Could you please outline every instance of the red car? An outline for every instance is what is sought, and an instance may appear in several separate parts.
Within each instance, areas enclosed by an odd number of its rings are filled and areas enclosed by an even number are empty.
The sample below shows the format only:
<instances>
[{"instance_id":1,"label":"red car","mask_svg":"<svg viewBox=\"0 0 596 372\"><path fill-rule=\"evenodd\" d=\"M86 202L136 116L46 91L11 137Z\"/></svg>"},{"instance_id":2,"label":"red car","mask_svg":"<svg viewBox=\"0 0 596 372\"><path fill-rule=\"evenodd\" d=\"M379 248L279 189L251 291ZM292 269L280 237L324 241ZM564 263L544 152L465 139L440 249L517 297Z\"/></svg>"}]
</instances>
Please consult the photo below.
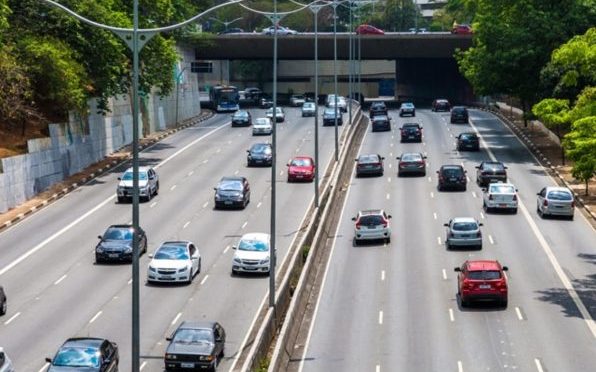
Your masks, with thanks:
<instances>
[{"instance_id":1,"label":"red car","mask_svg":"<svg viewBox=\"0 0 596 372\"><path fill-rule=\"evenodd\" d=\"M497 260L476 260L474 261L465 261L462 266L454 269L458 273L458 294L460 298L462 307L468 306L471 300L497 300L503 307L507 307L508 297L508 291L507 278L504 272L508 270L507 266L502 266Z\"/></svg>"},{"instance_id":2,"label":"red car","mask_svg":"<svg viewBox=\"0 0 596 372\"><path fill-rule=\"evenodd\" d=\"M451 33L454 34L461 34L465 35L469 34L473 34L473 31L471 26L467 24L459 24L461 25L456 25L452 28Z\"/></svg>"},{"instance_id":3,"label":"red car","mask_svg":"<svg viewBox=\"0 0 596 372\"><path fill-rule=\"evenodd\" d=\"M365 24L361 24L363 25L359 25L356 29L356 34L363 35L369 34L372 35L384 35L385 33L384 31L371 25Z\"/></svg>"},{"instance_id":4,"label":"red car","mask_svg":"<svg viewBox=\"0 0 596 372\"><path fill-rule=\"evenodd\" d=\"M313 181L315 174L315 165L314 160L310 157L302 156L293 158L287 165L288 167L288 182L297 181Z\"/></svg>"}]
</instances>

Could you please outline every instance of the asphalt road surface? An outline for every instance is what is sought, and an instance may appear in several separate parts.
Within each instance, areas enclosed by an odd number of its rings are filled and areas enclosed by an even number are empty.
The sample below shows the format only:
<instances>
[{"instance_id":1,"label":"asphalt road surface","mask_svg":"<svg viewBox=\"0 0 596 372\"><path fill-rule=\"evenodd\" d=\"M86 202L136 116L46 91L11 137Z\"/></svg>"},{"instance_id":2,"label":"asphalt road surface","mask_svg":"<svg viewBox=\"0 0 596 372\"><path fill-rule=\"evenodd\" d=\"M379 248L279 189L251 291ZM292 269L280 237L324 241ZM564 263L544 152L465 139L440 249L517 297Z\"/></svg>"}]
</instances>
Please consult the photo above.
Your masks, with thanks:
<instances>
[{"instance_id":1,"label":"asphalt road surface","mask_svg":"<svg viewBox=\"0 0 596 372\"><path fill-rule=\"evenodd\" d=\"M526 149L499 120L489 113L471 110L472 125L449 124L449 114L420 109L415 119L401 118L393 111L393 132L367 132L360 153L379 153L386 157L384 177L352 179L311 325L293 356L290 371L538 371L593 371L596 367L596 328L592 319L596 314L596 232L577 210L575 220L541 219L536 213L536 194L543 186L555 184ZM456 273L452 270L465 259L497 259L509 268L509 304L507 309L486 303L462 309L456 295ZM518 214L488 214L482 210L482 191L475 182L475 165L492 158L502 161L508 166L509 180L517 186L521 201ZM384 208L392 217L392 238L389 246L382 243L353 246L353 217L359 209ZM483 223L484 246L481 251L447 251L444 244L445 234L443 223L456 216L473 216ZM438 192L436 171L443 164L463 164L470 179L466 192ZM396 177L397 156L404 151L419 151L428 154L427 177ZM422 144L400 144L398 128L407 121L419 121L425 126ZM457 152L454 137L461 132L478 130L482 139L480 152Z\"/></svg>"},{"instance_id":2,"label":"asphalt road surface","mask_svg":"<svg viewBox=\"0 0 596 372\"><path fill-rule=\"evenodd\" d=\"M162 371L166 337L184 320L218 320L227 332L226 355L219 370L231 370L261 303L267 298L268 276L231 276L232 248L241 234L248 232L269 232L271 168L246 168L246 151L252 143L271 140L270 136L252 137L252 128L231 128L229 114L221 114L194 127L178 132L142 152L141 163L155 166L160 178L160 194L140 207L140 224L148 236L148 251L153 252L163 240L186 239L197 243L202 257L202 270L191 285L171 285L149 286L145 284L148 256L143 254L140 261L141 300L141 367L143 371ZM18 371L40 371L46 368L45 357L51 357L67 338L77 336L105 337L118 343L120 351L120 370L128 371L131 365L131 264L98 265L94 264L94 247L109 224L131 223L131 204L117 204L115 196L117 178L127 166L122 166L77 189L69 195L0 234L0 281L9 296L8 313L0 319L0 344L9 355ZM286 183L286 161L296 155L314 155L313 118L301 118L299 109L286 109L287 122L278 124L277 230L278 264L283 262L290 244L314 195L313 183ZM245 175L251 184L251 201L245 210L213 210L213 189L221 176ZM321 172L331 160L334 148L334 127L320 127ZM251 110L254 118L264 115L264 110Z\"/></svg>"}]
</instances>

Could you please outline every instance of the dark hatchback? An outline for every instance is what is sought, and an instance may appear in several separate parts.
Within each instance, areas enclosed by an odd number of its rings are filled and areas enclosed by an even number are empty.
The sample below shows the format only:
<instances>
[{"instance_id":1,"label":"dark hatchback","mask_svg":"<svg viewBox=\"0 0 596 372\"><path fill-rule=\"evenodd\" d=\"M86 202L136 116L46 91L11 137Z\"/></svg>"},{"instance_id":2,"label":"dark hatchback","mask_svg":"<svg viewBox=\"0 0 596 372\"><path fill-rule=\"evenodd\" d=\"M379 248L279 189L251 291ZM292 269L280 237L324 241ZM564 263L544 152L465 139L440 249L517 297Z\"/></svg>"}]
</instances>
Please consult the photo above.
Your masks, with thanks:
<instances>
[{"instance_id":1,"label":"dark hatchback","mask_svg":"<svg viewBox=\"0 0 596 372\"><path fill-rule=\"evenodd\" d=\"M342 121L342 113L338 106L338 108L336 112L335 108L326 108L323 113L323 126L335 126L336 114L337 111L337 124L338 126L343 124Z\"/></svg>"},{"instance_id":2,"label":"dark hatchback","mask_svg":"<svg viewBox=\"0 0 596 372\"><path fill-rule=\"evenodd\" d=\"M51 364L46 372L70 372L74 371L97 372L114 372L118 371L119 353L117 344L106 339L98 338L69 338L60 348L53 359L47 357L45 361Z\"/></svg>"},{"instance_id":3,"label":"dark hatchback","mask_svg":"<svg viewBox=\"0 0 596 372\"><path fill-rule=\"evenodd\" d=\"M432 110L433 112L446 111L446 112L450 111L451 107L451 106L448 100L444 99L435 99L432 103Z\"/></svg>"},{"instance_id":4,"label":"dark hatchback","mask_svg":"<svg viewBox=\"0 0 596 372\"><path fill-rule=\"evenodd\" d=\"M468 124L469 122L469 114L467 108L459 106L457 106L452 108L451 112L450 121L452 123L461 123Z\"/></svg>"},{"instance_id":5,"label":"dark hatchback","mask_svg":"<svg viewBox=\"0 0 596 372\"><path fill-rule=\"evenodd\" d=\"M132 225L112 225L104 232L103 236L97 236L100 240L95 249L95 257L96 263L100 263L112 261L121 262L123 261L132 262L132 255L133 235L134 229ZM138 237L139 241L139 250L140 254L146 253L147 249L147 238L144 230L139 229Z\"/></svg>"},{"instance_id":6,"label":"dark hatchback","mask_svg":"<svg viewBox=\"0 0 596 372\"><path fill-rule=\"evenodd\" d=\"M171 336L165 339L170 342L166 349L164 361L165 361L165 371L189 371L204 370L215 371L219 362L224 356L224 352L226 336L224 328L218 322L204 321L183 321Z\"/></svg>"},{"instance_id":7,"label":"dark hatchback","mask_svg":"<svg viewBox=\"0 0 596 372\"><path fill-rule=\"evenodd\" d=\"M256 143L251 146L249 150L247 150L247 166L272 166L272 145L268 143Z\"/></svg>"},{"instance_id":8,"label":"dark hatchback","mask_svg":"<svg viewBox=\"0 0 596 372\"><path fill-rule=\"evenodd\" d=\"M399 160L398 167L398 177L409 174L413 174L422 176L426 176L426 157L421 153L404 153L399 157L396 158Z\"/></svg>"},{"instance_id":9,"label":"dark hatchback","mask_svg":"<svg viewBox=\"0 0 596 372\"><path fill-rule=\"evenodd\" d=\"M231 117L232 127L241 126L250 126L252 123L252 118L251 113L245 110L237 110Z\"/></svg>"},{"instance_id":10,"label":"dark hatchback","mask_svg":"<svg viewBox=\"0 0 596 372\"><path fill-rule=\"evenodd\" d=\"M370 107L369 110L369 117L372 118L377 115L382 115L386 116L388 115L388 111L385 103L383 102L373 102Z\"/></svg>"},{"instance_id":11,"label":"dark hatchback","mask_svg":"<svg viewBox=\"0 0 596 372\"><path fill-rule=\"evenodd\" d=\"M400 129L401 142L422 142L422 127L417 123L404 123Z\"/></svg>"},{"instance_id":12,"label":"dark hatchback","mask_svg":"<svg viewBox=\"0 0 596 372\"><path fill-rule=\"evenodd\" d=\"M491 183L495 183L500 182L507 183L507 168L504 164L500 162L490 161L484 161L480 163L480 165L476 166L477 171L476 178L477 183L481 186L487 186Z\"/></svg>"},{"instance_id":13,"label":"dark hatchback","mask_svg":"<svg viewBox=\"0 0 596 372\"><path fill-rule=\"evenodd\" d=\"M479 151L479 139L476 133L470 132L466 132L460 134L456 137L457 143L456 147L458 151L466 151L464 150L473 151Z\"/></svg>"},{"instance_id":14,"label":"dark hatchback","mask_svg":"<svg viewBox=\"0 0 596 372\"><path fill-rule=\"evenodd\" d=\"M373 132L380 131L389 131L391 130L391 126L390 122L391 120L392 119L387 116L383 115L376 115L371 118L372 124L371 122L372 130Z\"/></svg>"},{"instance_id":15,"label":"dark hatchback","mask_svg":"<svg viewBox=\"0 0 596 372\"><path fill-rule=\"evenodd\" d=\"M467 187L467 183L466 172L461 165L444 165L437 171L438 177L438 190L441 191L448 189L459 189L465 191Z\"/></svg>"},{"instance_id":16,"label":"dark hatchback","mask_svg":"<svg viewBox=\"0 0 596 372\"><path fill-rule=\"evenodd\" d=\"M245 177L222 177L218 185L214 188L215 192L214 199L216 209L227 207L241 207L243 210L250 201L250 187L248 181Z\"/></svg>"},{"instance_id":17,"label":"dark hatchback","mask_svg":"<svg viewBox=\"0 0 596 372\"><path fill-rule=\"evenodd\" d=\"M383 162L384 158L378 154L362 154L356 160L356 177L367 175L375 175L382 176L384 173L384 167Z\"/></svg>"}]
</instances>

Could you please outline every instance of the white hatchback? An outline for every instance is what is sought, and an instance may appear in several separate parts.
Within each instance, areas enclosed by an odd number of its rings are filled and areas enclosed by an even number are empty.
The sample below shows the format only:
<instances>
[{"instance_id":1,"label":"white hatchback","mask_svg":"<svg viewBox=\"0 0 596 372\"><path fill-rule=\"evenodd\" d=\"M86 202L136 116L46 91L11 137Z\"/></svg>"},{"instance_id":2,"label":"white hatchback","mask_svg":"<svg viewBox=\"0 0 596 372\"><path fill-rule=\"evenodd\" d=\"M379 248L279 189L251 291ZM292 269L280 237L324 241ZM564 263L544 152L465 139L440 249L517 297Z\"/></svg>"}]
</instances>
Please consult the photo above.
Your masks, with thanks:
<instances>
[{"instance_id":1,"label":"white hatchback","mask_svg":"<svg viewBox=\"0 0 596 372\"><path fill-rule=\"evenodd\" d=\"M355 231L354 242L356 246L360 241L382 240L389 244L391 239L391 230L390 223L391 215L386 214L384 210L378 209L376 210L367 210L359 211L357 216L352 218L355 223Z\"/></svg>"},{"instance_id":2,"label":"white hatchback","mask_svg":"<svg viewBox=\"0 0 596 372\"><path fill-rule=\"evenodd\" d=\"M268 118L258 118L253 122L253 126L252 131L253 135L263 135L261 134L270 135L272 134L272 124L270 119Z\"/></svg>"},{"instance_id":3,"label":"white hatchback","mask_svg":"<svg viewBox=\"0 0 596 372\"><path fill-rule=\"evenodd\" d=\"M574 196L570 189L563 187L544 187L537 195L537 213L543 218L550 216L563 216L573 220L574 215L575 203Z\"/></svg>"},{"instance_id":4,"label":"white hatchback","mask_svg":"<svg viewBox=\"0 0 596 372\"><path fill-rule=\"evenodd\" d=\"M276 109L275 122L284 122L285 120L285 115L284 111L282 107L276 106ZM266 111L266 117L272 120L273 122L273 106Z\"/></svg>"},{"instance_id":5,"label":"white hatchback","mask_svg":"<svg viewBox=\"0 0 596 372\"><path fill-rule=\"evenodd\" d=\"M483 208L488 212L499 210L511 211L513 214L517 213L518 205L517 189L512 183L490 183L487 188L482 189L484 193L483 200Z\"/></svg>"},{"instance_id":6,"label":"white hatchback","mask_svg":"<svg viewBox=\"0 0 596 372\"><path fill-rule=\"evenodd\" d=\"M232 262L232 275L236 274L240 272L261 273L270 273L270 267L271 252L270 241L270 235L265 233L248 233L243 235L237 245L232 247L235 251Z\"/></svg>"},{"instance_id":7,"label":"white hatchback","mask_svg":"<svg viewBox=\"0 0 596 372\"><path fill-rule=\"evenodd\" d=\"M201 271L201 257L198 249L191 241L168 241L163 243L154 253L149 255L150 260L148 267L147 282L185 282L190 284L195 276Z\"/></svg>"}]
</instances>

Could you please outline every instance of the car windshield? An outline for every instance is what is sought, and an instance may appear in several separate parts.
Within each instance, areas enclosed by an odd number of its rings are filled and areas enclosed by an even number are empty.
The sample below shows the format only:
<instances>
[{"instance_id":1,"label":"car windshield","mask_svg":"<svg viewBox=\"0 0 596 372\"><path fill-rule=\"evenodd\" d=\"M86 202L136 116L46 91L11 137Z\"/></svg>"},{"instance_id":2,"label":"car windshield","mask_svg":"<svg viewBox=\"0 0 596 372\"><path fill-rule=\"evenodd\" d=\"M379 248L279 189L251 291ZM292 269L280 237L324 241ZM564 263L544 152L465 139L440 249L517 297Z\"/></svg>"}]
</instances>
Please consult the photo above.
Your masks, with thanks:
<instances>
[{"instance_id":1,"label":"car windshield","mask_svg":"<svg viewBox=\"0 0 596 372\"><path fill-rule=\"evenodd\" d=\"M374 122L384 122L388 121L388 120L387 116L375 116L373 119Z\"/></svg>"},{"instance_id":2,"label":"car windshield","mask_svg":"<svg viewBox=\"0 0 596 372\"><path fill-rule=\"evenodd\" d=\"M251 153L262 154L270 154L272 151L270 146L268 145L255 145L250 149Z\"/></svg>"},{"instance_id":3,"label":"car windshield","mask_svg":"<svg viewBox=\"0 0 596 372\"><path fill-rule=\"evenodd\" d=\"M457 113L463 113L465 112L465 108L460 107L457 107L453 108L452 112Z\"/></svg>"},{"instance_id":4,"label":"car windshield","mask_svg":"<svg viewBox=\"0 0 596 372\"><path fill-rule=\"evenodd\" d=\"M160 259L169 260L185 260L189 259L189 256L186 247L181 245L162 245L155 254L153 258L160 260Z\"/></svg>"},{"instance_id":5,"label":"car windshield","mask_svg":"<svg viewBox=\"0 0 596 372\"><path fill-rule=\"evenodd\" d=\"M300 95L296 95L292 97L296 100L304 100L305 98L304 96Z\"/></svg>"},{"instance_id":6,"label":"car windshield","mask_svg":"<svg viewBox=\"0 0 596 372\"><path fill-rule=\"evenodd\" d=\"M293 159L290 164L292 166L299 166L304 167L313 165L310 159L298 158L300 159Z\"/></svg>"},{"instance_id":7,"label":"car windshield","mask_svg":"<svg viewBox=\"0 0 596 372\"><path fill-rule=\"evenodd\" d=\"M401 161L420 161L422 160L422 156L419 154L403 154L400 158Z\"/></svg>"},{"instance_id":8,"label":"car windshield","mask_svg":"<svg viewBox=\"0 0 596 372\"><path fill-rule=\"evenodd\" d=\"M496 184L498 185L491 185L490 188L490 193L493 194L511 194L515 193L515 189L513 186L509 185L502 185Z\"/></svg>"},{"instance_id":9,"label":"car windshield","mask_svg":"<svg viewBox=\"0 0 596 372\"><path fill-rule=\"evenodd\" d=\"M569 201L573 199L572 195L569 192L565 191L552 191L548 193L548 199L553 200Z\"/></svg>"},{"instance_id":10,"label":"car windshield","mask_svg":"<svg viewBox=\"0 0 596 372\"><path fill-rule=\"evenodd\" d=\"M463 133L461 134L460 135L460 139L465 140L477 140L477 136L474 134Z\"/></svg>"},{"instance_id":11,"label":"car windshield","mask_svg":"<svg viewBox=\"0 0 596 372\"><path fill-rule=\"evenodd\" d=\"M260 240L256 240L242 239L239 243L238 250L247 251L265 252L269 250L268 243Z\"/></svg>"},{"instance_id":12,"label":"car windshield","mask_svg":"<svg viewBox=\"0 0 596 372\"><path fill-rule=\"evenodd\" d=\"M492 270L488 271L469 271L468 274L468 279L475 280L493 280L500 279L501 275L499 271L495 270Z\"/></svg>"},{"instance_id":13,"label":"car windshield","mask_svg":"<svg viewBox=\"0 0 596 372\"><path fill-rule=\"evenodd\" d=\"M453 230L464 231L473 231L478 229L478 226L476 222L455 222L451 225Z\"/></svg>"},{"instance_id":14,"label":"car windshield","mask_svg":"<svg viewBox=\"0 0 596 372\"><path fill-rule=\"evenodd\" d=\"M243 189L242 182L234 180L224 180L222 181L221 181L218 187L218 190L227 191L240 191Z\"/></svg>"},{"instance_id":15,"label":"car windshield","mask_svg":"<svg viewBox=\"0 0 596 372\"><path fill-rule=\"evenodd\" d=\"M335 116L335 109L327 109L324 111L324 115L329 116ZM338 116L340 112L338 109Z\"/></svg>"},{"instance_id":16,"label":"car windshield","mask_svg":"<svg viewBox=\"0 0 596 372\"><path fill-rule=\"evenodd\" d=\"M366 215L360 217L359 221L361 225L370 226L374 226L379 225L383 223L383 217L380 215Z\"/></svg>"},{"instance_id":17,"label":"car windshield","mask_svg":"<svg viewBox=\"0 0 596 372\"><path fill-rule=\"evenodd\" d=\"M411 103L404 103L400 106L402 106L402 108L412 108L415 106Z\"/></svg>"},{"instance_id":18,"label":"car windshield","mask_svg":"<svg viewBox=\"0 0 596 372\"><path fill-rule=\"evenodd\" d=\"M269 125L270 123L269 119L261 118L257 118L255 124L258 125Z\"/></svg>"},{"instance_id":19,"label":"car windshield","mask_svg":"<svg viewBox=\"0 0 596 372\"><path fill-rule=\"evenodd\" d=\"M188 329L184 328L182 329L178 329L175 334L172 341L176 343L186 344L205 343L214 343L213 335L211 329Z\"/></svg>"},{"instance_id":20,"label":"car windshield","mask_svg":"<svg viewBox=\"0 0 596 372\"><path fill-rule=\"evenodd\" d=\"M281 114L282 113L282 109L280 107L276 107L276 112L277 114ZM267 110L267 114L273 114L273 108L271 108Z\"/></svg>"},{"instance_id":21,"label":"car windshield","mask_svg":"<svg viewBox=\"0 0 596 372\"><path fill-rule=\"evenodd\" d=\"M499 163L485 163L484 162L483 167L485 170L504 170L504 168L503 164Z\"/></svg>"},{"instance_id":22,"label":"car windshield","mask_svg":"<svg viewBox=\"0 0 596 372\"><path fill-rule=\"evenodd\" d=\"M53 360L53 366L84 368L98 368L100 365L100 354L98 349L89 347L62 347Z\"/></svg>"},{"instance_id":23,"label":"car windshield","mask_svg":"<svg viewBox=\"0 0 596 372\"><path fill-rule=\"evenodd\" d=\"M303 104L303 108L313 108L315 107L314 103L310 102L306 102Z\"/></svg>"},{"instance_id":24,"label":"car windshield","mask_svg":"<svg viewBox=\"0 0 596 372\"><path fill-rule=\"evenodd\" d=\"M133 229L131 228L109 228L105 233L103 238L105 239L103 240L132 240L133 234Z\"/></svg>"},{"instance_id":25,"label":"car windshield","mask_svg":"<svg viewBox=\"0 0 596 372\"><path fill-rule=\"evenodd\" d=\"M457 168L443 168L442 172L443 174L444 175L448 177L458 177L462 175L463 175L463 171L461 169Z\"/></svg>"},{"instance_id":26,"label":"car windshield","mask_svg":"<svg viewBox=\"0 0 596 372\"><path fill-rule=\"evenodd\" d=\"M234 115L235 118L247 118L248 116L248 112L244 111L237 111Z\"/></svg>"},{"instance_id":27,"label":"car windshield","mask_svg":"<svg viewBox=\"0 0 596 372\"><path fill-rule=\"evenodd\" d=\"M382 110L386 109L385 104L373 104L371 107L371 109L376 110Z\"/></svg>"},{"instance_id":28,"label":"car windshield","mask_svg":"<svg viewBox=\"0 0 596 372\"><path fill-rule=\"evenodd\" d=\"M133 180L133 173L132 171L128 171L124 173L124 175L120 178L123 180ZM146 180L148 179L147 172L140 171L139 170L138 175L139 180Z\"/></svg>"}]
</instances>

